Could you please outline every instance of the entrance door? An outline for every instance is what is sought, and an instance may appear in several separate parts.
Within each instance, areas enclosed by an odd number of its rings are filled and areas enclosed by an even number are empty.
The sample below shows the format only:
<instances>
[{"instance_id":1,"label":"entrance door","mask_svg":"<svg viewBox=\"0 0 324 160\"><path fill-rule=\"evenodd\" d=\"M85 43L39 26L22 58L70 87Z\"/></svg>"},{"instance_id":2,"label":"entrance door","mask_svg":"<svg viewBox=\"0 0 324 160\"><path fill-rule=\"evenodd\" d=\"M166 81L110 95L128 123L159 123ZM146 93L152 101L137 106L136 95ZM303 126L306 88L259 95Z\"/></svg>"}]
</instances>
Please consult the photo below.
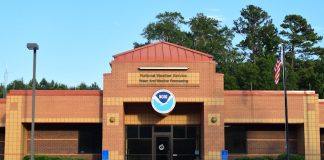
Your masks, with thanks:
<instances>
[{"instance_id":1,"label":"entrance door","mask_svg":"<svg viewBox=\"0 0 324 160\"><path fill-rule=\"evenodd\" d=\"M192 125L173 125L175 126L167 125L146 126L142 125L130 125L126 127L126 160L193 160L200 159L200 127Z\"/></svg>"},{"instance_id":2,"label":"entrance door","mask_svg":"<svg viewBox=\"0 0 324 160\"><path fill-rule=\"evenodd\" d=\"M171 155L171 140L170 135L155 135L154 140L154 152L155 152L154 156L155 160L171 160L172 156Z\"/></svg>"}]
</instances>

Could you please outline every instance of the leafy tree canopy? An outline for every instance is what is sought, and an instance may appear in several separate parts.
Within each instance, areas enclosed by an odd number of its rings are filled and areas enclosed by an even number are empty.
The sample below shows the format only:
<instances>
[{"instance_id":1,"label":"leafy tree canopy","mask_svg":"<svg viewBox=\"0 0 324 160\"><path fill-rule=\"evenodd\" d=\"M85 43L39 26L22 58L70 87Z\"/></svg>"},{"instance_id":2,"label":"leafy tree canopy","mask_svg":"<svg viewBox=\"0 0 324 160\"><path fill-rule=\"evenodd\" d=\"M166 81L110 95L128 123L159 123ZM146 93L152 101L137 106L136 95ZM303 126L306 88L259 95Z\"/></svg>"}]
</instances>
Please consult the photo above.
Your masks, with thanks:
<instances>
[{"instance_id":1,"label":"leafy tree canopy","mask_svg":"<svg viewBox=\"0 0 324 160\"><path fill-rule=\"evenodd\" d=\"M172 42L173 43L179 43L183 45L185 42L187 37L185 32L181 31L180 26L181 25L185 24L185 22L183 16L178 12L165 12L157 15L156 17L159 21L152 23L148 24L146 28L144 28L142 35L144 37L150 42L155 40Z\"/></svg>"},{"instance_id":2,"label":"leafy tree canopy","mask_svg":"<svg viewBox=\"0 0 324 160\"><path fill-rule=\"evenodd\" d=\"M250 60L255 63L256 56L269 54L273 54L277 51L277 47L281 40L279 38L277 29L272 22L272 20L266 11L259 7L253 5L249 5L241 10L241 17L234 21L234 25L233 30L237 33L242 35L245 37L238 45L241 49L250 55Z\"/></svg>"},{"instance_id":3,"label":"leafy tree canopy","mask_svg":"<svg viewBox=\"0 0 324 160\"><path fill-rule=\"evenodd\" d=\"M323 50L317 47L314 47L317 43L323 39L323 37L318 35L304 17L303 17L299 15L292 14L292 15L286 15L281 26L283 29L280 33L286 40L287 45L288 43L289 51L293 54L291 55L295 56L295 54L299 54L300 57L304 57L308 58L310 54L311 55L319 55L323 54Z\"/></svg>"},{"instance_id":4,"label":"leafy tree canopy","mask_svg":"<svg viewBox=\"0 0 324 160\"><path fill-rule=\"evenodd\" d=\"M187 20L178 12L166 12L156 15L157 21L149 24L143 30L142 36L148 40L144 43L134 42L134 48L149 44L153 41L166 41L177 44L213 55L215 60L218 62L217 68L217 72L224 73L224 88L227 90L237 89L242 90L256 89L265 90L278 90L283 88L280 82L277 87L274 83L273 68L276 61L276 55L279 43L285 43L291 54L287 54L287 88L290 90L315 90L320 96L320 98L324 98L324 48L316 46L322 39L307 22L304 18L298 15L287 15L281 25L282 31L279 33L270 16L267 12L258 6L249 5L241 10L239 18L233 21L234 26L231 30L227 26L223 26L220 21L206 16L200 12ZM243 35L243 38L235 48L232 43L235 34ZM299 54L305 57L316 54L318 58L312 59L297 57L296 60L294 54Z\"/></svg>"},{"instance_id":5,"label":"leafy tree canopy","mask_svg":"<svg viewBox=\"0 0 324 160\"><path fill-rule=\"evenodd\" d=\"M67 85L60 83L56 82L53 80L52 79L49 83L44 77L40 82L36 82L36 89L39 90L100 90L100 88L97 84L96 82L95 82L90 85L88 85L82 82L78 86L74 87L68 87ZM28 81L30 82L25 84L23 79L17 79L19 80L15 80L9 83L6 88L6 91L13 90L31 90L32 88L32 81ZM0 98L2 98L4 93L4 87L1 83L0 88Z\"/></svg>"}]
</instances>

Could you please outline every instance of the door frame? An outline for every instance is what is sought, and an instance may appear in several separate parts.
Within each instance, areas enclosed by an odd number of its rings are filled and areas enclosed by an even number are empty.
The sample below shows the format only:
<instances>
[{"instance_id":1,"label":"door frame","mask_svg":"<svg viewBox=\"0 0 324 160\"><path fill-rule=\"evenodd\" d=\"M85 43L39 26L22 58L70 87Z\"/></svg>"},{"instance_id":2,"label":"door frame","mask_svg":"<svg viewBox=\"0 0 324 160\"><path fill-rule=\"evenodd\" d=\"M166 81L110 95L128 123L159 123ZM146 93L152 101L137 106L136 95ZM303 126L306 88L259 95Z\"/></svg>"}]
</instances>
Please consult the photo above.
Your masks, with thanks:
<instances>
[{"instance_id":1,"label":"door frame","mask_svg":"<svg viewBox=\"0 0 324 160\"><path fill-rule=\"evenodd\" d=\"M171 132L156 132L154 133L153 131L152 139L153 137L152 142L153 143L152 146L153 146L152 149L152 160L156 160L156 138L159 137L168 137L169 139L169 140L170 156L169 154L170 158L170 160L174 159L173 158L173 142L172 137L173 139L172 129Z\"/></svg>"}]
</instances>

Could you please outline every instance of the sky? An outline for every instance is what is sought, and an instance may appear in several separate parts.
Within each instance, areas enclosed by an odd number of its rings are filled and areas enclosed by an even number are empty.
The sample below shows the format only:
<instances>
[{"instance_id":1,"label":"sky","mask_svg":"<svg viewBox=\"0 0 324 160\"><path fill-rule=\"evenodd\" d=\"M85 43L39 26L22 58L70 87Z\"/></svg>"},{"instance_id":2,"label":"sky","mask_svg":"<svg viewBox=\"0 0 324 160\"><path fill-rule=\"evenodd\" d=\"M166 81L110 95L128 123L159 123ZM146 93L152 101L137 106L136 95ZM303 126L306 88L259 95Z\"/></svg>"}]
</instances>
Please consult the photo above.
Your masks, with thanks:
<instances>
[{"instance_id":1,"label":"sky","mask_svg":"<svg viewBox=\"0 0 324 160\"><path fill-rule=\"evenodd\" d=\"M129 50L133 48L133 42L145 42L145 39L140 35L147 24L156 21L155 16L159 13L167 11L176 11L181 13L187 21L198 13L203 13L208 16L222 21L222 25L233 27L233 21L240 17L240 10L250 4L256 5L267 11L274 23L278 28L286 14L298 14L305 17L319 35L324 36L324 23L323 18L324 12L323 8L324 4L323 0L247 0L205 0L201 1L187 0L127 0L110 1L108 0L94 0L90 1L82 0L57 0L53 1L35 0L22 1L12 0L0 0L0 84L5 82L4 74L6 70L8 74L7 83L17 79L22 79L27 83L32 77L32 52L26 48L26 43L30 42L34 42L38 43L40 48L37 54L37 80L44 78L72 86L76 86L82 82L89 84L96 82L101 88L103 81L103 73L109 73L111 70L109 63L113 60L112 55ZM239 43L240 35L237 35L233 42L234 45ZM320 42L320 46L324 47L324 42Z\"/></svg>"}]
</instances>

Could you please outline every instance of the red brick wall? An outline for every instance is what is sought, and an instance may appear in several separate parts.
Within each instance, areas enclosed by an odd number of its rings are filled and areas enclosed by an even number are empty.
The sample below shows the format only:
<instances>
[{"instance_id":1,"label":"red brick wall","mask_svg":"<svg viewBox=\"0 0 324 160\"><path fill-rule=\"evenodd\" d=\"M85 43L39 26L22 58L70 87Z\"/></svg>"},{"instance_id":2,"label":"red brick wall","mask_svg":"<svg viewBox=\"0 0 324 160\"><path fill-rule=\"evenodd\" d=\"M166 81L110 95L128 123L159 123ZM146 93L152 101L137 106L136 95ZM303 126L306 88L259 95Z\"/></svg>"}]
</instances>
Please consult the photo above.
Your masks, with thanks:
<instances>
[{"instance_id":1,"label":"red brick wall","mask_svg":"<svg viewBox=\"0 0 324 160\"><path fill-rule=\"evenodd\" d=\"M280 154L285 153L285 136L284 125L272 124L242 124L239 126L245 126L246 130L246 154L240 154L230 153L231 159L242 157L256 157L265 156L276 157ZM303 125L299 124L290 125L289 134L289 152L296 154L304 154L303 126Z\"/></svg>"},{"instance_id":2,"label":"red brick wall","mask_svg":"<svg viewBox=\"0 0 324 160\"><path fill-rule=\"evenodd\" d=\"M124 62L116 63L112 62L112 73L104 75L104 88L103 93L104 97L151 97L154 92L162 88L169 89L178 97L223 97L223 74L215 73L216 64L213 62L203 62L181 63L128 63ZM127 86L127 77L128 73L146 73L144 72L155 73L170 73L174 72L193 73L200 73L200 83L199 87L173 87L171 86L143 87ZM139 71L138 68L142 66L185 66L191 68L187 71Z\"/></svg>"},{"instance_id":3,"label":"red brick wall","mask_svg":"<svg viewBox=\"0 0 324 160\"><path fill-rule=\"evenodd\" d=\"M71 118L97 118L97 119L101 118L102 110L102 100L101 91L91 90L82 90L78 91L72 90L37 90L36 93L36 117L41 119L44 118L66 118L64 119ZM11 96L26 96L25 102L23 108L24 111L23 116L25 118L31 118L31 90L26 91L18 90L11 90L9 94Z\"/></svg>"},{"instance_id":4,"label":"red brick wall","mask_svg":"<svg viewBox=\"0 0 324 160\"><path fill-rule=\"evenodd\" d=\"M284 96L282 92L278 91L225 91L225 107L224 105L225 117L227 119L284 119ZM298 92L299 93L293 92L288 92L288 102L289 110L288 114L290 119L304 119L304 104L303 99L306 93Z\"/></svg>"},{"instance_id":5,"label":"red brick wall","mask_svg":"<svg viewBox=\"0 0 324 160\"><path fill-rule=\"evenodd\" d=\"M104 82L103 99L117 97L151 97L154 92L160 89L167 89L174 93L175 97L192 98L206 97L215 98L223 98L223 74L215 73L216 64L213 62L184 62L178 63L156 62L152 63L142 62L111 62L112 73L108 74L104 74ZM107 149L111 151L118 151L118 155L122 156L125 155L124 125L123 119L124 115L124 110L123 105L103 105L103 149ZM147 87L133 86L128 86L127 83L128 73L146 73L144 72L165 73L179 72L188 73L200 73L200 81L199 86L182 87L176 86L157 86L155 87L151 86ZM203 150L201 156L207 155L212 152L217 154L224 147L223 140L223 133L222 120L223 116L221 114L219 121L221 126L208 126L208 113L222 113L222 105L218 106L212 106L210 105L203 108L207 110L202 115L204 120L205 126L201 128L204 129L203 135L204 137L202 145ZM189 70L185 71L139 71L137 68L141 66L182 66L189 67ZM119 117L119 121L118 125L112 125L108 126L104 123L107 123L106 114L108 113L117 113Z\"/></svg>"},{"instance_id":6,"label":"red brick wall","mask_svg":"<svg viewBox=\"0 0 324 160\"><path fill-rule=\"evenodd\" d=\"M247 150L248 154L265 154L263 155L272 154L280 154L285 152L285 132L283 131L248 131L247 134ZM290 138L289 142L290 146L290 152L292 153L296 153L297 145L296 138L295 134L290 134Z\"/></svg>"},{"instance_id":7,"label":"red brick wall","mask_svg":"<svg viewBox=\"0 0 324 160\"><path fill-rule=\"evenodd\" d=\"M90 159L101 159L100 154L79 154L79 127L83 124L36 124L35 129L35 154L53 156L60 156L80 158L82 157ZM25 125L27 129L27 154L30 153L30 140L31 138L30 125Z\"/></svg>"}]
</instances>

